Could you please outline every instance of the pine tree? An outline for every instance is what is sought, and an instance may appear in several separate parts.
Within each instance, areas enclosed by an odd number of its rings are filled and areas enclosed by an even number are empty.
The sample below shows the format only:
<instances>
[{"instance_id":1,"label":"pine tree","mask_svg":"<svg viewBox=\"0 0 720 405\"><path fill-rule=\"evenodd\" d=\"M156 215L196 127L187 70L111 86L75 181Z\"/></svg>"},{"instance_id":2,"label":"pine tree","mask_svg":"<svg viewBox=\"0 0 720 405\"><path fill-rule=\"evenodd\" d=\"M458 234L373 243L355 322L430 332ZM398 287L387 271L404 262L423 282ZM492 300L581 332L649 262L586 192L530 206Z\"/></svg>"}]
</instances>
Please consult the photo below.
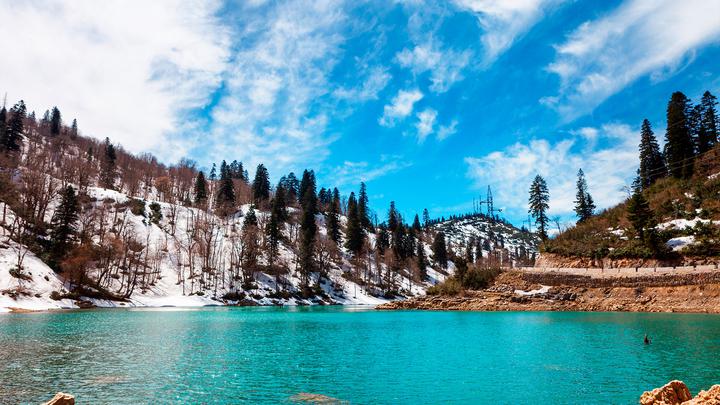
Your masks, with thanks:
<instances>
[{"instance_id":1,"label":"pine tree","mask_svg":"<svg viewBox=\"0 0 720 405\"><path fill-rule=\"evenodd\" d=\"M445 239L445 234L441 231L436 234L432 245L433 259L436 263L438 265L444 269L447 268L448 256L446 244Z\"/></svg>"},{"instance_id":2,"label":"pine tree","mask_svg":"<svg viewBox=\"0 0 720 405\"><path fill-rule=\"evenodd\" d=\"M663 157L656 138L653 132L649 121L645 119L642 124L641 133L641 139L639 147L639 159L640 157L639 174L640 180L643 190L652 185L655 181L667 175L667 171Z\"/></svg>"},{"instance_id":3,"label":"pine tree","mask_svg":"<svg viewBox=\"0 0 720 405\"><path fill-rule=\"evenodd\" d=\"M250 205L247 215L246 213L243 220L243 228L250 226L257 226L258 224L257 217L255 211L255 207L254 205Z\"/></svg>"},{"instance_id":4,"label":"pine tree","mask_svg":"<svg viewBox=\"0 0 720 405\"><path fill-rule=\"evenodd\" d=\"M273 266L278 256L279 250L279 245L282 235L282 225L285 216L284 209L284 202L283 189L278 189L279 193L277 192L272 201L270 216L268 223L266 226L266 232L268 239L268 263Z\"/></svg>"},{"instance_id":5,"label":"pine tree","mask_svg":"<svg viewBox=\"0 0 720 405\"><path fill-rule=\"evenodd\" d=\"M0 145L0 150L10 153L14 153L20 150L23 137L24 127L24 121L27 111L23 100L21 100L13 106L10 111L10 117L7 124L2 141Z\"/></svg>"},{"instance_id":6,"label":"pine tree","mask_svg":"<svg viewBox=\"0 0 720 405\"><path fill-rule=\"evenodd\" d=\"M72 138L76 138L78 135L78 127L77 120L75 119L73 119L71 126L70 133L70 137Z\"/></svg>"},{"instance_id":7,"label":"pine tree","mask_svg":"<svg viewBox=\"0 0 720 405\"><path fill-rule=\"evenodd\" d=\"M716 107L718 103L717 98L708 91L707 91L702 95L701 104L703 113L701 119L703 131L702 138L699 143L698 153L703 153L705 152L718 143L719 131L720 130L717 115L717 111Z\"/></svg>"},{"instance_id":8,"label":"pine tree","mask_svg":"<svg viewBox=\"0 0 720 405\"><path fill-rule=\"evenodd\" d=\"M416 235L420 235L422 232L422 228L420 223L419 216L416 214L414 217L413 223L412 226L413 233Z\"/></svg>"},{"instance_id":9,"label":"pine tree","mask_svg":"<svg viewBox=\"0 0 720 405\"><path fill-rule=\"evenodd\" d=\"M332 194L332 199L328 213L327 218L327 229L328 235L337 245L340 241L340 198L338 189L334 187Z\"/></svg>"},{"instance_id":10,"label":"pine tree","mask_svg":"<svg viewBox=\"0 0 720 405\"><path fill-rule=\"evenodd\" d=\"M220 173L219 186L216 199L216 205L221 211L222 215L226 215L230 213L235 204L235 197L234 186L231 173L229 167L223 159L220 168Z\"/></svg>"},{"instance_id":11,"label":"pine tree","mask_svg":"<svg viewBox=\"0 0 720 405\"><path fill-rule=\"evenodd\" d=\"M354 193L351 193L348 199L347 216L346 239L345 246L352 254L357 255L360 251L362 247L364 234L363 233L361 219L359 213L359 205Z\"/></svg>"},{"instance_id":12,"label":"pine tree","mask_svg":"<svg viewBox=\"0 0 720 405\"><path fill-rule=\"evenodd\" d=\"M288 202L293 203L299 202L298 196L300 184L294 172L290 172L287 177L286 184L286 189L288 192L287 196L288 198Z\"/></svg>"},{"instance_id":13,"label":"pine tree","mask_svg":"<svg viewBox=\"0 0 720 405\"><path fill-rule=\"evenodd\" d=\"M114 189L117 174L116 171L116 157L115 147L110 143L109 138L106 138L104 142L104 150L103 161L101 162L100 183L102 187L109 189Z\"/></svg>"},{"instance_id":14,"label":"pine tree","mask_svg":"<svg viewBox=\"0 0 720 405\"><path fill-rule=\"evenodd\" d=\"M315 264L314 260L315 256L314 248L317 232L317 226L315 220L315 216L317 209L316 185L315 181L314 172L306 170L303 175L302 183L304 187L302 194L301 205L303 209L300 230L300 250L299 259L303 286L308 288L310 275L315 268Z\"/></svg>"},{"instance_id":15,"label":"pine tree","mask_svg":"<svg viewBox=\"0 0 720 405\"><path fill-rule=\"evenodd\" d=\"M629 201L627 205L628 218L641 240L646 240L647 236L647 232L654 228L655 225L652 212L647 201L640 190L636 189Z\"/></svg>"},{"instance_id":16,"label":"pine tree","mask_svg":"<svg viewBox=\"0 0 720 405\"><path fill-rule=\"evenodd\" d=\"M195 204L200 205L207 203L207 184L204 173L203 171L199 171L195 181L194 190L194 198Z\"/></svg>"},{"instance_id":17,"label":"pine tree","mask_svg":"<svg viewBox=\"0 0 720 405\"><path fill-rule=\"evenodd\" d=\"M3 151L5 149L6 141L5 137L6 133L7 121L7 111L5 107L3 106L0 110L0 151Z\"/></svg>"},{"instance_id":18,"label":"pine tree","mask_svg":"<svg viewBox=\"0 0 720 405\"><path fill-rule=\"evenodd\" d=\"M667 127L665 139L666 141L664 155L670 174L676 178L688 178L693 174L694 145L689 126L689 121L688 114L690 102L688 98L681 92L674 92L672 96L667 108Z\"/></svg>"},{"instance_id":19,"label":"pine tree","mask_svg":"<svg viewBox=\"0 0 720 405\"><path fill-rule=\"evenodd\" d=\"M74 188L68 185L61 193L61 201L53 215L51 222L51 253L53 264L57 266L66 253L70 250L72 239L76 232L76 221L77 223L80 208Z\"/></svg>"},{"instance_id":20,"label":"pine tree","mask_svg":"<svg viewBox=\"0 0 720 405\"><path fill-rule=\"evenodd\" d=\"M428 228L431 220L429 213L426 207L423 210L423 226L426 230Z\"/></svg>"},{"instance_id":21,"label":"pine tree","mask_svg":"<svg viewBox=\"0 0 720 405\"><path fill-rule=\"evenodd\" d=\"M420 272L421 282L427 278L427 271L426 269L428 265L427 259L425 255L425 250L424 246L422 242L416 244L416 260L417 266Z\"/></svg>"},{"instance_id":22,"label":"pine tree","mask_svg":"<svg viewBox=\"0 0 720 405\"><path fill-rule=\"evenodd\" d=\"M260 205L265 202L269 200L270 196L270 186L269 175L268 171L262 163L257 166L255 177L252 185L253 197L255 204Z\"/></svg>"},{"instance_id":23,"label":"pine tree","mask_svg":"<svg viewBox=\"0 0 720 405\"><path fill-rule=\"evenodd\" d=\"M316 187L314 171L310 170L304 170L302 178L299 184L298 191L298 197L300 205L304 207L305 195L312 187L313 198L316 198ZM317 207L314 208L317 209Z\"/></svg>"},{"instance_id":24,"label":"pine tree","mask_svg":"<svg viewBox=\"0 0 720 405\"><path fill-rule=\"evenodd\" d=\"M578 218L578 223L582 222L588 219L592 216L595 209L596 208L593 200L587 189L587 184L582 169L579 169L577 176L577 184L576 182L577 190L574 210Z\"/></svg>"},{"instance_id":25,"label":"pine tree","mask_svg":"<svg viewBox=\"0 0 720 405\"><path fill-rule=\"evenodd\" d=\"M536 221L536 225L538 226L538 233L542 240L547 239L547 225L549 221L547 215L547 211L549 208L549 194L546 182L540 175L536 175L530 189L529 206L529 212Z\"/></svg>"},{"instance_id":26,"label":"pine tree","mask_svg":"<svg viewBox=\"0 0 720 405\"><path fill-rule=\"evenodd\" d=\"M57 107L53 107L51 114L50 123L50 135L56 136L60 134L62 125L61 113Z\"/></svg>"},{"instance_id":27,"label":"pine tree","mask_svg":"<svg viewBox=\"0 0 720 405\"><path fill-rule=\"evenodd\" d=\"M372 231L373 227L372 222L370 218L369 211L369 200L365 183L361 181L358 197L358 214L361 225L363 228Z\"/></svg>"},{"instance_id":28,"label":"pine tree","mask_svg":"<svg viewBox=\"0 0 720 405\"><path fill-rule=\"evenodd\" d=\"M396 230L396 229L399 225L399 214L395 207L395 202L391 200L390 204L390 208L388 214L388 229L392 232Z\"/></svg>"},{"instance_id":29,"label":"pine tree","mask_svg":"<svg viewBox=\"0 0 720 405\"><path fill-rule=\"evenodd\" d=\"M216 181L217 179L217 174L216 165L214 162L210 171L209 178L212 181Z\"/></svg>"}]
</instances>

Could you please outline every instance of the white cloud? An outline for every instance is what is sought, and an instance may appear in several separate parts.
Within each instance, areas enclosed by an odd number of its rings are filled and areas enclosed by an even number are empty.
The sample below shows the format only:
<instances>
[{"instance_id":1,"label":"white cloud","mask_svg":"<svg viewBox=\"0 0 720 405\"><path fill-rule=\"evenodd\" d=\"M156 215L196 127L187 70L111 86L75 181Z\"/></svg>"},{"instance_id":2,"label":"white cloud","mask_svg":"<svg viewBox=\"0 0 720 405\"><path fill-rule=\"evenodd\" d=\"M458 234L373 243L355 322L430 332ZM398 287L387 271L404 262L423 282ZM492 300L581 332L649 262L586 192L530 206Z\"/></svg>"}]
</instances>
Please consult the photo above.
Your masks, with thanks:
<instances>
[{"instance_id":1,"label":"white cloud","mask_svg":"<svg viewBox=\"0 0 720 405\"><path fill-rule=\"evenodd\" d=\"M336 89L333 94L339 99L342 99L354 102L362 102L378 99L378 95L386 86L390 80L391 76L386 69L381 66L373 66L365 79L360 86L353 88L346 88L344 87Z\"/></svg>"},{"instance_id":2,"label":"white cloud","mask_svg":"<svg viewBox=\"0 0 720 405\"><path fill-rule=\"evenodd\" d=\"M720 39L720 1L694 0L677 1L673 0L628 0L610 14L596 20L585 22L569 35L566 41L556 47L557 53L555 61L548 66L548 70L558 75L562 81L559 95L547 97L542 101L555 108L568 120L591 111L598 105L633 81L648 74L654 79L659 80L675 72L687 58L692 58L694 50Z\"/></svg>"},{"instance_id":3,"label":"white cloud","mask_svg":"<svg viewBox=\"0 0 720 405\"><path fill-rule=\"evenodd\" d=\"M329 176L332 183L338 186L356 186L361 182L368 182L391 173L398 171L411 166L412 164L402 160L401 156L381 156L377 164L371 164L366 161L346 161L340 166L334 168Z\"/></svg>"},{"instance_id":4,"label":"white cloud","mask_svg":"<svg viewBox=\"0 0 720 405\"><path fill-rule=\"evenodd\" d=\"M328 146L336 137L326 133L328 120L324 103L334 89L329 76L342 54L343 29L347 19L340 0L306 1L272 3L258 14L243 15L249 26L237 39L239 47L227 75L225 93L211 113L210 141L209 154L214 159L239 159L252 167L263 161L273 173L316 166L329 154ZM359 97L369 98L388 79L378 70L372 83L357 93Z\"/></svg>"},{"instance_id":5,"label":"white cloud","mask_svg":"<svg viewBox=\"0 0 720 405\"><path fill-rule=\"evenodd\" d=\"M458 121L455 119L451 121L449 125L443 126L440 127L437 133L437 138L440 142L441 141L456 133L457 131L457 127Z\"/></svg>"},{"instance_id":6,"label":"white cloud","mask_svg":"<svg viewBox=\"0 0 720 405\"><path fill-rule=\"evenodd\" d=\"M443 49L434 41L428 41L427 43L413 47L412 49L406 48L399 52L396 57L399 63L402 67L409 68L416 75L426 72L430 72L430 90L437 93L441 93L445 92L455 83L463 79L462 72L468 64L472 54L469 50L457 51L450 49Z\"/></svg>"},{"instance_id":7,"label":"white cloud","mask_svg":"<svg viewBox=\"0 0 720 405\"><path fill-rule=\"evenodd\" d=\"M423 98L423 93L417 89L413 89L411 90L400 90L396 96L392 100L390 104L384 106L384 111L383 115L379 120L380 125L390 127L394 126L399 121L405 118L411 114L416 103Z\"/></svg>"},{"instance_id":8,"label":"white cloud","mask_svg":"<svg viewBox=\"0 0 720 405\"><path fill-rule=\"evenodd\" d=\"M82 133L100 138L109 137L134 152L151 150L170 160L182 156L190 145L175 142L173 148L164 147L171 132L184 125L181 115L183 111L205 105L211 93L220 83L227 59L230 33L214 16L220 2L173 0L147 2L137 1L114 1L76 0L67 2L47 1L3 2L0 6L0 37L5 38L2 53L6 56L0 66L0 88L8 93L10 101L23 98L31 109L41 115L44 110L57 104L68 121L77 117Z\"/></svg>"},{"instance_id":9,"label":"white cloud","mask_svg":"<svg viewBox=\"0 0 720 405\"><path fill-rule=\"evenodd\" d=\"M418 140L419 143L423 143L427 136L433 132L437 115L437 111L431 108L427 108L417 114L418 121L416 125Z\"/></svg>"},{"instance_id":10,"label":"white cloud","mask_svg":"<svg viewBox=\"0 0 720 405\"><path fill-rule=\"evenodd\" d=\"M488 65L495 61L499 55L511 47L515 40L524 34L543 17L544 13L552 7L561 2L561 0L506 0L502 1L492 0L455 0L455 4L461 9L467 10L476 14L479 24L484 31L481 40L485 51L484 64Z\"/></svg>"},{"instance_id":11,"label":"white cloud","mask_svg":"<svg viewBox=\"0 0 720 405\"><path fill-rule=\"evenodd\" d=\"M606 208L623 200L626 195L622 188L632 182L638 164L637 147L639 140L639 131L622 124L606 124L599 128L582 128L575 136L552 143L544 139L533 140L526 144L517 143L501 151L494 152L481 157L469 157L464 159L468 167L468 176L473 179L477 187L482 188L489 184L493 186L496 204L506 205L508 209L506 215L516 218L523 218L527 211L528 189L536 173L544 177L548 184L550 195L550 214L568 217L572 213L575 191L576 173L581 167L585 173L589 186L589 190L599 208ZM602 138L605 144L610 146L598 147L593 143L589 145L587 139L583 134L595 133L596 138Z\"/></svg>"}]
</instances>

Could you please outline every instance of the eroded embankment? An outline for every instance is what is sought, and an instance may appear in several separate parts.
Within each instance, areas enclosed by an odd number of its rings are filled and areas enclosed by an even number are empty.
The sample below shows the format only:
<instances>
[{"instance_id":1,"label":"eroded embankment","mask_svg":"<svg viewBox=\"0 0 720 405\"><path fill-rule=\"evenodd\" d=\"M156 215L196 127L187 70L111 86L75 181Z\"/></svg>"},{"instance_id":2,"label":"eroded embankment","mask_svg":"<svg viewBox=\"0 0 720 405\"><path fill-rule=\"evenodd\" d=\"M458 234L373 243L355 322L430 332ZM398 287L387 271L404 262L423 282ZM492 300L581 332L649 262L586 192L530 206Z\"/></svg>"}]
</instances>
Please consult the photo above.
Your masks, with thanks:
<instances>
[{"instance_id":1,"label":"eroded embankment","mask_svg":"<svg viewBox=\"0 0 720 405\"><path fill-rule=\"evenodd\" d=\"M685 312L720 313L720 273L689 274L679 275L606 278L601 279L585 276L550 273L528 273L516 271L508 271L500 274L491 286L485 290L468 291L456 296L426 296L379 305L378 309L464 310L493 311L618 311L641 312Z\"/></svg>"}]
</instances>

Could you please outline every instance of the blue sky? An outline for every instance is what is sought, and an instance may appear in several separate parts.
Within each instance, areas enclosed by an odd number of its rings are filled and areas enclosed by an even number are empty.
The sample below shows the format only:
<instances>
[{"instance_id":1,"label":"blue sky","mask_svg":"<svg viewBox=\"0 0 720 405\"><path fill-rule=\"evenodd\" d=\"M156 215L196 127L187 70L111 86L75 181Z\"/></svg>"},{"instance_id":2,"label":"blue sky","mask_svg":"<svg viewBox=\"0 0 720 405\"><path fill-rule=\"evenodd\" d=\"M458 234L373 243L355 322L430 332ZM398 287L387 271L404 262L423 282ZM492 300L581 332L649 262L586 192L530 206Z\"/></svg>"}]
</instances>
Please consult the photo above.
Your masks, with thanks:
<instances>
[{"instance_id":1,"label":"blue sky","mask_svg":"<svg viewBox=\"0 0 720 405\"><path fill-rule=\"evenodd\" d=\"M13 62L0 65L0 85L12 100L23 98L38 112L57 104L68 118L77 117L83 133L101 138L109 136L133 152L152 152L168 163L187 156L206 168L214 161L239 159L253 169L260 161L268 165L273 181L290 171L315 168L320 186L338 186L345 194L357 188L360 181L367 182L372 206L383 217L392 199L408 218L426 206L434 217L469 211L475 198L492 185L496 206L504 207L504 216L519 225L526 215L528 186L537 172L547 178L551 192L551 215L570 219L576 171L582 166L597 204L604 208L621 200L634 172L639 123L647 116L661 140L665 105L672 91L680 90L696 101L705 89L720 94L720 1L564 1L560 0L348 1L344 0L201 2L167 0L145 4L139 1L0 2L0 33L5 39L20 33L26 41L6 45L5 55L17 55Z\"/></svg>"}]
</instances>

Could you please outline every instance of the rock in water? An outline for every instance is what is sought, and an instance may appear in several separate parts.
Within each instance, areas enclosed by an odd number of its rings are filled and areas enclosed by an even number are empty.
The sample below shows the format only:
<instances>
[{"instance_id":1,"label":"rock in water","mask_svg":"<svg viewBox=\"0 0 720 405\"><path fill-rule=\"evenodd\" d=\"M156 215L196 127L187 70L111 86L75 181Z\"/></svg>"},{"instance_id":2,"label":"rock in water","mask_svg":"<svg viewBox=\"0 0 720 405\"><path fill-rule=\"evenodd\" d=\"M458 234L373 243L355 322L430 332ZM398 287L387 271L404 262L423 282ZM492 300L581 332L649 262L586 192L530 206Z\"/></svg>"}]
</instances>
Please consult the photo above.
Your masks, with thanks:
<instances>
[{"instance_id":1,"label":"rock in water","mask_svg":"<svg viewBox=\"0 0 720 405\"><path fill-rule=\"evenodd\" d=\"M313 404L333 405L338 404L348 404L348 402L320 394L306 393L299 393L289 398L291 402L301 402Z\"/></svg>"},{"instance_id":2,"label":"rock in water","mask_svg":"<svg viewBox=\"0 0 720 405\"><path fill-rule=\"evenodd\" d=\"M661 387L650 391L644 392L641 396L639 401L641 405L676 405L692 399L692 397L686 385L682 381L674 380Z\"/></svg>"},{"instance_id":3,"label":"rock in water","mask_svg":"<svg viewBox=\"0 0 720 405\"><path fill-rule=\"evenodd\" d=\"M714 385L707 391L702 391L695 397L691 400L682 405L720 405L720 385Z\"/></svg>"},{"instance_id":4,"label":"rock in water","mask_svg":"<svg viewBox=\"0 0 720 405\"><path fill-rule=\"evenodd\" d=\"M49 401L41 405L75 405L75 401L74 396L66 393L59 392Z\"/></svg>"}]
</instances>

